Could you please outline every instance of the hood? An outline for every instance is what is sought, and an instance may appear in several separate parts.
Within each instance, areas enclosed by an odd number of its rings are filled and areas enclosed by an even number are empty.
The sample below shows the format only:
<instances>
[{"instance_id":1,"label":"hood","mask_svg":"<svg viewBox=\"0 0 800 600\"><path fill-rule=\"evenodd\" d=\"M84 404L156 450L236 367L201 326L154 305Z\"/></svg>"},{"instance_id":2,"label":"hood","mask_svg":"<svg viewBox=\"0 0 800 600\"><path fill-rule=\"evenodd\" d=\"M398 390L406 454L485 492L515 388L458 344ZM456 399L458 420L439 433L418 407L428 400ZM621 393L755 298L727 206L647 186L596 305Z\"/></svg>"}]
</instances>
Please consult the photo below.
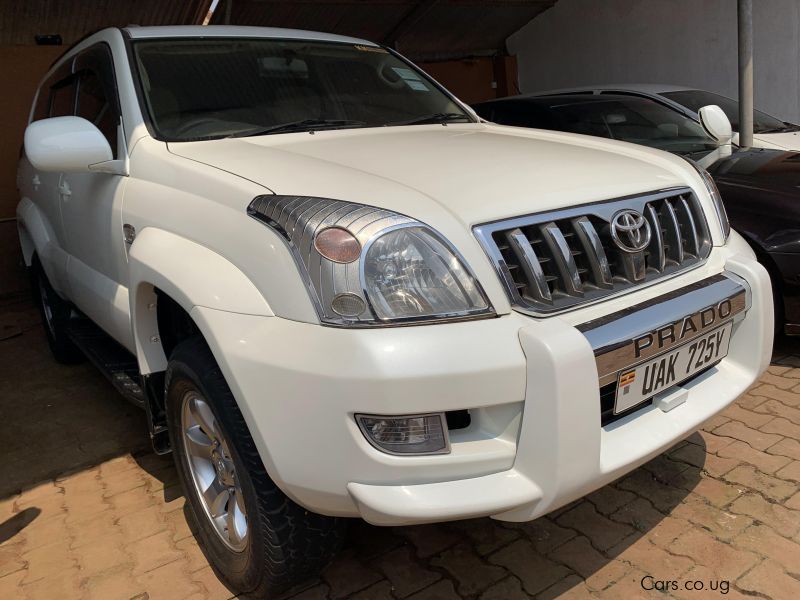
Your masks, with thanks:
<instances>
[{"instance_id":1,"label":"hood","mask_svg":"<svg viewBox=\"0 0 800 600\"><path fill-rule=\"evenodd\" d=\"M782 133L755 134L754 137L763 147L796 151L800 151L800 132L784 132Z\"/></svg>"},{"instance_id":2,"label":"hood","mask_svg":"<svg viewBox=\"0 0 800 600\"><path fill-rule=\"evenodd\" d=\"M738 150L728 157L715 163L709 170L719 184L730 183L744 185L751 189L769 192L778 192L797 197L800 186L800 152L789 152L777 150L760 148L755 148L747 150Z\"/></svg>"},{"instance_id":3,"label":"hood","mask_svg":"<svg viewBox=\"0 0 800 600\"><path fill-rule=\"evenodd\" d=\"M432 211L446 211L467 225L555 208L613 198L687 184L689 166L671 155L639 146L592 137L479 123L321 131L169 144L171 153L222 169L255 182L279 194L319 196L369 204L392 210L423 220Z\"/></svg>"},{"instance_id":4,"label":"hood","mask_svg":"<svg viewBox=\"0 0 800 600\"><path fill-rule=\"evenodd\" d=\"M800 132L785 132L781 133L754 133L754 143L757 147L771 149L779 150L800 151ZM739 134L735 132L732 140L734 144L739 144Z\"/></svg>"}]
</instances>

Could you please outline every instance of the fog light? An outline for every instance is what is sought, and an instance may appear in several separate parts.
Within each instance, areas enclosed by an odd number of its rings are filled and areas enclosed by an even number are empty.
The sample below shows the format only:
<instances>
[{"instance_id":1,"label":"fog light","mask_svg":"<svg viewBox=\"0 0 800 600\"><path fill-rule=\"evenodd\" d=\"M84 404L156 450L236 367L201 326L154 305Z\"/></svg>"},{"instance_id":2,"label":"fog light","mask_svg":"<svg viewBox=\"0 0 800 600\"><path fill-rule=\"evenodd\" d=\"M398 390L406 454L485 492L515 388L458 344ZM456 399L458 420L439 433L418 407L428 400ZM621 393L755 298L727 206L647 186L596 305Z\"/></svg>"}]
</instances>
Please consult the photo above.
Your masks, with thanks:
<instances>
[{"instance_id":1,"label":"fog light","mask_svg":"<svg viewBox=\"0 0 800 600\"><path fill-rule=\"evenodd\" d=\"M356 415L357 422L362 432L370 443L381 451L391 454L437 454L449 452L449 443L444 425L446 419L442 413L431 414L394 416L364 415Z\"/></svg>"}]
</instances>

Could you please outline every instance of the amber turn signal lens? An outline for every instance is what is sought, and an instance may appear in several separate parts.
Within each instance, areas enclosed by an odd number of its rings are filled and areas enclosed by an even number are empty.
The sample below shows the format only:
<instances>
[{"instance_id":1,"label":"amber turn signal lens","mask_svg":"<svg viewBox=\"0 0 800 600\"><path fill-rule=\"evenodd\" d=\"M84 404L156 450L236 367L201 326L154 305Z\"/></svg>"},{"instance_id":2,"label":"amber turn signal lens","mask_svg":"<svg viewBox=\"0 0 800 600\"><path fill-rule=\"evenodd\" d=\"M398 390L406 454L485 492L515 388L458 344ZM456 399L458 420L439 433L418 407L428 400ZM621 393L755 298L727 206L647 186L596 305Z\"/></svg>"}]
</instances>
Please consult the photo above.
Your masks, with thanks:
<instances>
[{"instance_id":1,"label":"amber turn signal lens","mask_svg":"<svg viewBox=\"0 0 800 600\"><path fill-rule=\"evenodd\" d=\"M339 263L349 263L355 261L360 257L361 249L359 241L347 230L337 227L331 227L325 229L318 233L314 241L314 246L318 253L325 258L331 261Z\"/></svg>"}]
</instances>

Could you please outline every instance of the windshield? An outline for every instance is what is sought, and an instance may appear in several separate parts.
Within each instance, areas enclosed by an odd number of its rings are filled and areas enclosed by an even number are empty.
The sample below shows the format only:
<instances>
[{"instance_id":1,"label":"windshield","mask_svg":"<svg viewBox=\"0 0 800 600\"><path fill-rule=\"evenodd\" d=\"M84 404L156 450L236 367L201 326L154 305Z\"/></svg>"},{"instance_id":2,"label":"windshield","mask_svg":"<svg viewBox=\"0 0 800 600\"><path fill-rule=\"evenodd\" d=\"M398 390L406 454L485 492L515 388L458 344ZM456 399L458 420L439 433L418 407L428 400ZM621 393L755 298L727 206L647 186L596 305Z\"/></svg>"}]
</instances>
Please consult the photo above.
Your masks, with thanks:
<instances>
[{"instance_id":1,"label":"windshield","mask_svg":"<svg viewBox=\"0 0 800 600\"><path fill-rule=\"evenodd\" d=\"M609 138L643 145L680 154L707 153L717 148L717 142L707 134L699 124L678 112L652 100L632 97L617 97L613 99L598 99L588 100L554 100L547 106L554 117L551 128L572 132Z\"/></svg>"},{"instance_id":2,"label":"windshield","mask_svg":"<svg viewBox=\"0 0 800 600\"><path fill-rule=\"evenodd\" d=\"M181 141L332 128L367 127L453 121L472 122L472 118L449 96L418 69L382 48L355 44L298 40L206 38L135 41L134 48L144 107L159 138L169 141Z\"/></svg>"},{"instance_id":3,"label":"windshield","mask_svg":"<svg viewBox=\"0 0 800 600\"><path fill-rule=\"evenodd\" d=\"M715 93L698 90L687 90L683 91L667 92L659 94L695 112L708 105L718 105L725 113L730 121L734 131L739 131L739 106L737 101ZM800 127L784 122L761 111L754 110L754 133L763 133L791 131L799 131Z\"/></svg>"}]
</instances>

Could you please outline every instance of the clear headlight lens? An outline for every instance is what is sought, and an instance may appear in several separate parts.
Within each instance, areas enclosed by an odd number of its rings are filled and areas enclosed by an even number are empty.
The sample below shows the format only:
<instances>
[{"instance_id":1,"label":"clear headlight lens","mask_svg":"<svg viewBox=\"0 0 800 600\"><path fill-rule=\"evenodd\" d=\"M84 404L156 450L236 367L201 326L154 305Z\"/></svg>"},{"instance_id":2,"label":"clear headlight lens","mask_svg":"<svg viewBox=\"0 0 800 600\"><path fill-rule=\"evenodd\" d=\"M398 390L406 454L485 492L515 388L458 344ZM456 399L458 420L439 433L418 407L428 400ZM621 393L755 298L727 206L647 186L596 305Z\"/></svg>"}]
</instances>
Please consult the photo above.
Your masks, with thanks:
<instances>
[{"instance_id":1,"label":"clear headlight lens","mask_svg":"<svg viewBox=\"0 0 800 600\"><path fill-rule=\"evenodd\" d=\"M325 323L344 326L368 326L484 316L493 316L494 312L483 291L465 263L448 242L428 226L406 216L374 207L329 199L288 196L260 196L251 203L247 213L276 230L285 237L312 296L321 320Z\"/></svg>"},{"instance_id":2,"label":"clear headlight lens","mask_svg":"<svg viewBox=\"0 0 800 600\"><path fill-rule=\"evenodd\" d=\"M471 275L466 270L462 262L430 229L414 226L400 228L381 235L371 244L363 260L364 282L366 292L377 317L382 320L391 320L438 316L459 316L486 311L488 304Z\"/></svg>"},{"instance_id":3,"label":"clear headlight lens","mask_svg":"<svg viewBox=\"0 0 800 600\"><path fill-rule=\"evenodd\" d=\"M703 180L712 200L718 220L722 229L724 242L728 239L731 229L725 206L715 182L709 172L691 159L686 158L686 161L695 168Z\"/></svg>"}]
</instances>

